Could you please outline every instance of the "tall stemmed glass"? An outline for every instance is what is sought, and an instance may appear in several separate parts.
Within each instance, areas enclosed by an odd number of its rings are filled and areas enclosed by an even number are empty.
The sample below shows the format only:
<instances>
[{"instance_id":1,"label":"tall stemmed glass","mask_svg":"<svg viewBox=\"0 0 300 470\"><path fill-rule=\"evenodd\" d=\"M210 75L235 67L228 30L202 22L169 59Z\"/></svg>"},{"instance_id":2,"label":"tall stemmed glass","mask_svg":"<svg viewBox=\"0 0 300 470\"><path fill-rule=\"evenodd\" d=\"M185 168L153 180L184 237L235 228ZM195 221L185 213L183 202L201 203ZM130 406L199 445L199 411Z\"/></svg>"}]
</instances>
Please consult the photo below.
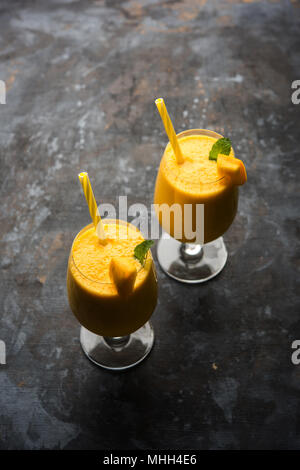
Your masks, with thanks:
<instances>
[{"instance_id":1,"label":"tall stemmed glass","mask_svg":"<svg viewBox=\"0 0 300 470\"><path fill-rule=\"evenodd\" d=\"M180 173L180 169L176 172L169 168L166 155L171 143L168 143L161 161L156 182L154 198L155 208L161 225L165 232L158 242L157 249L158 260L163 270L170 276L179 281L187 283L199 283L204 282L214 277L224 268L227 258L227 251L222 236L232 223L237 212L238 200L238 187L232 184L227 176L208 178L203 184L200 180L196 183ZM203 205L204 211L203 224L201 228L203 235L203 244L185 239L183 230L183 235L176 239L175 232L176 223L184 225L185 214L184 209L185 203L192 206L191 219L195 216L197 205ZM163 211L157 209L165 203L169 208L174 204L179 204L182 209L182 220L178 223L175 213L173 222L164 223ZM193 129L182 132L177 135L178 142L185 137L194 136L206 136L217 140L221 138L220 134L209 130L199 129ZM194 220L189 221L194 226Z\"/></svg>"},{"instance_id":2,"label":"tall stemmed glass","mask_svg":"<svg viewBox=\"0 0 300 470\"><path fill-rule=\"evenodd\" d=\"M69 302L71 309L81 325L80 340L83 350L89 359L96 364L104 368L114 370L126 369L135 365L142 361L150 353L154 340L154 334L152 326L149 320L155 308L157 301L157 281L154 263L149 249L144 265L139 268L133 291L128 295L120 297L113 282L100 282L90 275L89 263L94 263L93 257L86 256L80 268L76 260L74 246L76 245L76 252L80 249L88 251L82 236L88 231L94 230L92 223L82 229L75 238L70 252L67 276L67 287ZM103 220L106 232L109 225L129 225L132 231L138 229L132 225L122 220ZM81 246L79 240L83 240Z\"/></svg>"}]
</instances>

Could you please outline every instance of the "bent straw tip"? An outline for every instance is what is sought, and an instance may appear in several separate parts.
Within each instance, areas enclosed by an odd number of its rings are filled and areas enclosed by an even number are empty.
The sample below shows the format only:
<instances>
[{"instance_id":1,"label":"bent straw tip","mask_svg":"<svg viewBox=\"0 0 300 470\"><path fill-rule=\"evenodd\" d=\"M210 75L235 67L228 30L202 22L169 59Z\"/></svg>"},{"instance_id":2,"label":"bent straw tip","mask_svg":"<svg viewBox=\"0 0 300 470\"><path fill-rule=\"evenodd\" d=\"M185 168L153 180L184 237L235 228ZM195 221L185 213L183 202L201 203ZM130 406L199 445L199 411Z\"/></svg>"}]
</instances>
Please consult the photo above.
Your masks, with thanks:
<instances>
[{"instance_id":1,"label":"bent straw tip","mask_svg":"<svg viewBox=\"0 0 300 470\"><path fill-rule=\"evenodd\" d=\"M165 102L164 101L163 98L157 98L155 101L156 106L157 104L161 104Z\"/></svg>"}]
</instances>

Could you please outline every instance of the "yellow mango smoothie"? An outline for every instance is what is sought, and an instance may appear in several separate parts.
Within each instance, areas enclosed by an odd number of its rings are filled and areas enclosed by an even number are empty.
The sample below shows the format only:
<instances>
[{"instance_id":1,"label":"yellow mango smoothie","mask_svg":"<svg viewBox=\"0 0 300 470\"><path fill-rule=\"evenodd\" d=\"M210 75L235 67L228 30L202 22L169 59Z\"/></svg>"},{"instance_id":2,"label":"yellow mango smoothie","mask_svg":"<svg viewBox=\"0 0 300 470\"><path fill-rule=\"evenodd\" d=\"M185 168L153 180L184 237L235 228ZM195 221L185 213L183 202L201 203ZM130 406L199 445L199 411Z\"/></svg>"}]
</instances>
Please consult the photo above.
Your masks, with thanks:
<instances>
[{"instance_id":1,"label":"yellow mango smoothie","mask_svg":"<svg viewBox=\"0 0 300 470\"><path fill-rule=\"evenodd\" d=\"M160 165L155 188L154 203L158 205L165 204L169 205L178 204L182 207L182 214L184 214L184 204L192 204L190 224L195 227L196 204L204 204L204 244L221 237L231 224L237 212L238 200L238 188L227 175L221 175L218 169L217 162L209 159L209 153L214 143L223 136L209 131L195 129L183 132L177 135L179 145L184 159L183 163L178 163L170 142L166 146ZM163 212L156 211L161 225L172 237L183 243L192 243L196 239L186 239L184 232L184 218L178 222L175 216L166 227L162 216ZM175 230L177 222L181 224L180 231ZM181 237L176 237L176 233L182 233ZM229 156L234 157L232 148Z\"/></svg>"},{"instance_id":2,"label":"yellow mango smoothie","mask_svg":"<svg viewBox=\"0 0 300 470\"><path fill-rule=\"evenodd\" d=\"M137 228L129 223L117 220L102 221L106 237L105 243L98 238L93 224L84 227L74 239L69 259L67 278L67 288L70 307L80 323L91 332L106 337L119 337L128 335L142 327L149 319L157 303L157 282L154 264L150 250L147 254L144 265L134 258L134 248L145 240ZM125 280L122 285L122 275Z\"/></svg>"}]
</instances>

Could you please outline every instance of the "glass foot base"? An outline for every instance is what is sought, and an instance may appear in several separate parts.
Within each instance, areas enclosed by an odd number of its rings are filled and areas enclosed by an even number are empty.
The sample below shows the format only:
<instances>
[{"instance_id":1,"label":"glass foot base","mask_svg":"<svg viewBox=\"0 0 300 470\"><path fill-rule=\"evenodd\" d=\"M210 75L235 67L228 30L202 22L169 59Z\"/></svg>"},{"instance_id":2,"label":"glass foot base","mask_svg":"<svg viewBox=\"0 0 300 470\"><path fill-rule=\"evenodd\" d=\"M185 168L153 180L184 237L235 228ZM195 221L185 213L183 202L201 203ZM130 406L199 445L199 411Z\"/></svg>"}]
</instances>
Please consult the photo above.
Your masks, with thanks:
<instances>
[{"instance_id":1,"label":"glass foot base","mask_svg":"<svg viewBox=\"0 0 300 470\"><path fill-rule=\"evenodd\" d=\"M159 263L164 272L178 281L188 283L199 283L207 281L216 276L225 266L228 254L222 237L202 246L190 244L183 244L172 238L161 238L157 245L157 255Z\"/></svg>"},{"instance_id":2,"label":"glass foot base","mask_svg":"<svg viewBox=\"0 0 300 470\"><path fill-rule=\"evenodd\" d=\"M84 352L91 361L101 367L112 370L123 370L134 366L141 362L150 352L153 346L154 340L154 332L151 323L147 322L144 326L128 336L114 338L102 337L91 332L82 326L80 333L80 341Z\"/></svg>"}]
</instances>

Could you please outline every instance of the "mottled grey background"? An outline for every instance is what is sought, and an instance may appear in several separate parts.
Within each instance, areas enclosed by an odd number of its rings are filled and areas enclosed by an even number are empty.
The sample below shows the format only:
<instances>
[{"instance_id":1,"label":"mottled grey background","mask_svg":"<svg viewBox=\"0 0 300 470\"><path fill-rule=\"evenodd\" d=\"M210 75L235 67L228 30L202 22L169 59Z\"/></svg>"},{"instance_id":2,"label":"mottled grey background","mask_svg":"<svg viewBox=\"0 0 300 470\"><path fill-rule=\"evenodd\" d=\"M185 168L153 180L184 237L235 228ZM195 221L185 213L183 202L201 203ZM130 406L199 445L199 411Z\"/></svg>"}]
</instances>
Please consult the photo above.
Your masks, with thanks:
<instances>
[{"instance_id":1,"label":"mottled grey background","mask_svg":"<svg viewBox=\"0 0 300 470\"><path fill-rule=\"evenodd\" d=\"M7 105L0 105L1 207L0 217L1 255L0 339L7 344L7 366L0 366L0 449L117 449L179 449L300 448L300 366L291 365L291 342L300 338L299 293L296 289L299 264L299 174L299 127L300 107L291 103L291 82L300 78L300 1L178 0L110 1L68 0L16 1L0 0L0 77L7 85ZM156 345L146 362L125 373L109 373L94 366L84 357L79 344L79 326L68 306L65 283L68 253L74 236L90 219L76 175L82 169L89 171L98 201L114 202L117 195L128 195L129 202L151 203L158 164L167 140L153 99L164 96L177 131L197 127L213 129L231 138L238 155L246 162L249 183L241 189L238 216L225 236L230 255L226 268L218 277L204 285L186 286L169 279L158 269L160 285L159 302L152 319L156 332Z\"/></svg>"}]
</instances>

